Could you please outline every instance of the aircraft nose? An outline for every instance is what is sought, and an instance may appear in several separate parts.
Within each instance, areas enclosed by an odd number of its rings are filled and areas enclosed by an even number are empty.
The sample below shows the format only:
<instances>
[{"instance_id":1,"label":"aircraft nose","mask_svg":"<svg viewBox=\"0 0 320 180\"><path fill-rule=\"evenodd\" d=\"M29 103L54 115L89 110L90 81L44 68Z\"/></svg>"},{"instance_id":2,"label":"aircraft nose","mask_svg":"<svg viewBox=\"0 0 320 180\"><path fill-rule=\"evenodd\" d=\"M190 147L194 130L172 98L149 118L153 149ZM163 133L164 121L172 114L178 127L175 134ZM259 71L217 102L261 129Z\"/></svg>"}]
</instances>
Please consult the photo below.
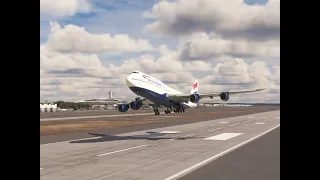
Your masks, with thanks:
<instances>
[{"instance_id":1,"label":"aircraft nose","mask_svg":"<svg viewBox=\"0 0 320 180\"><path fill-rule=\"evenodd\" d=\"M132 75L129 75L126 79L126 83L128 87L132 87L133 86L132 79Z\"/></svg>"}]
</instances>

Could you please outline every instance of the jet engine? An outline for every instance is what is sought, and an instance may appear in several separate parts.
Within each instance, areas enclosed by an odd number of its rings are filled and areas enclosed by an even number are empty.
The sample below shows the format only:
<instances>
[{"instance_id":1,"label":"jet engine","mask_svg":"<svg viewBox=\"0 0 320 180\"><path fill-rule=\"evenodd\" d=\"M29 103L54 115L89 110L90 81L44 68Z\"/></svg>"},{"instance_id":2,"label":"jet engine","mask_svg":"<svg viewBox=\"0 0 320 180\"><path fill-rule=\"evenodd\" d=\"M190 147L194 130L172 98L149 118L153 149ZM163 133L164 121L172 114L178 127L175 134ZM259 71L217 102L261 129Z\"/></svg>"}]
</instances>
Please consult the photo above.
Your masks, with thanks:
<instances>
[{"instance_id":1,"label":"jet engine","mask_svg":"<svg viewBox=\"0 0 320 180\"><path fill-rule=\"evenodd\" d=\"M201 97L197 94L193 94L191 95L190 96L190 100L193 104L195 102L199 102L200 98Z\"/></svg>"},{"instance_id":2,"label":"jet engine","mask_svg":"<svg viewBox=\"0 0 320 180\"><path fill-rule=\"evenodd\" d=\"M224 101L228 101L229 99L229 92L221 92L219 96L220 96L220 99Z\"/></svg>"},{"instance_id":3,"label":"jet engine","mask_svg":"<svg viewBox=\"0 0 320 180\"><path fill-rule=\"evenodd\" d=\"M142 106L142 102L140 101L134 101L129 104L131 109L136 110L137 110Z\"/></svg>"},{"instance_id":4,"label":"jet engine","mask_svg":"<svg viewBox=\"0 0 320 180\"><path fill-rule=\"evenodd\" d=\"M119 105L118 106L118 111L123 112L125 112L130 108L128 104L121 104Z\"/></svg>"}]
</instances>

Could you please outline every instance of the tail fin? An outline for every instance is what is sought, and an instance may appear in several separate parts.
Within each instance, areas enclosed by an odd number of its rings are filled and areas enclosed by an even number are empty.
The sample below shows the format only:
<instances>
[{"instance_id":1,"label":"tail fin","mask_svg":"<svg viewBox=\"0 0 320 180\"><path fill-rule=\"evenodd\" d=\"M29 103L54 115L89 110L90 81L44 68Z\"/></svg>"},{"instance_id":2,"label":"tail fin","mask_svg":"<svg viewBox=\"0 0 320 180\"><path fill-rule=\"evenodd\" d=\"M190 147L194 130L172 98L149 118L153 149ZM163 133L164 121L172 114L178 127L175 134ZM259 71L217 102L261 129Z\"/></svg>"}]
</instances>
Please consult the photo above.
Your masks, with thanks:
<instances>
[{"instance_id":1,"label":"tail fin","mask_svg":"<svg viewBox=\"0 0 320 180\"><path fill-rule=\"evenodd\" d=\"M196 79L195 81L190 92L190 94L195 94L199 93L198 90L198 83Z\"/></svg>"}]
</instances>

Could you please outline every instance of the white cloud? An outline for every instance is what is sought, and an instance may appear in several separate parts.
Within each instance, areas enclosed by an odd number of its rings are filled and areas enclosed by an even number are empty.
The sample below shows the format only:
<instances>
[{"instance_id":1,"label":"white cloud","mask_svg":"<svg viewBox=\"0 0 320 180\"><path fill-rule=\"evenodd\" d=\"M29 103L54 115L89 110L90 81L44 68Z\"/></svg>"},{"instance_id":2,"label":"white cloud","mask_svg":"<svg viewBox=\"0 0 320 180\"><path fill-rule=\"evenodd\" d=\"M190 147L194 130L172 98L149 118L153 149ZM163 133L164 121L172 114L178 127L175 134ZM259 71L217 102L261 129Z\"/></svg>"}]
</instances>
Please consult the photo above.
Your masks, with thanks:
<instances>
[{"instance_id":1,"label":"white cloud","mask_svg":"<svg viewBox=\"0 0 320 180\"><path fill-rule=\"evenodd\" d=\"M195 60L197 61L185 62L184 64L187 71L194 72L209 71L212 69L212 64L199 60Z\"/></svg>"},{"instance_id":2,"label":"white cloud","mask_svg":"<svg viewBox=\"0 0 320 180\"><path fill-rule=\"evenodd\" d=\"M280 66L274 62L279 62L280 48L279 33L278 0L270 0L267 5L248 6L239 0L177 0L172 2L164 1L159 2L148 15L156 20L145 28L152 32L157 32L164 35L174 35L180 44L175 50L169 49L170 43L166 42L158 47L154 48L147 39L135 39L128 35L122 34L110 35L120 31L109 22L108 26L114 30L110 34L100 31L93 34L92 28L85 24L85 28L70 24L62 27L56 22L50 23L50 34L46 43L40 46L40 93L42 99L60 100L76 100L108 96L107 91L114 90L116 98L126 99L135 96L126 86L125 79L133 70L140 70L158 78L172 87L185 93L189 93L194 80L198 79L200 93L253 88L268 87L267 91L231 97L231 101L280 101ZM87 12L91 11L91 5L84 6L86 1L75 1L69 2L69 9L65 6L60 9L58 5L63 1L51 1L56 5L41 5L41 13L52 14L58 17L71 16L78 12ZM108 59L124 57L118 53L127 53L125 58L115 63L110 61L102 63L101 57ZM131 52L144 52L151 50L151 54L132 56ZM72 3L76 3L75 8L70 8ZM130 19L130 23L134 24L134 20ZM116 54L116 56L107 56Z\"/></svg>"},{"instance_id":3,"label":"white cloud","mask_svg":"<svg viewBox=\"0 0 320 180\"><path fill-rule=\"evenodd\" d=\"M168 34L175 35L183 35L205 30L208 30L224 36L235 37L250 37L256 39L267 39L274 38L278 39L280 34L280 0L270 0L264 5L248 5L243 2L243 0L196 0L175 0L171 2L164 0L153 6L152 11L144 14L146 18L154 18L155 22L148 24L145 28L145 30L150 32L164 35Z\"/></svg>"},{"instance_id":4,"label":"white cloud","mask_svg":"<svg viewBox=\"0 0 320 180\"><path fill-rule=\"evenodd\" d=\"M225 55L229 56L238 57L245 57L258 56L262 57L271 56L280 57L280 41L267 41L263 42L251 41L246 39L238 40L240 39L232 40L224 39L217 35L212 34L200 33L193 33L189 38L185 44L184 44L180 50L180 58L184 60L193 59L207 59L215 57L220 57Z\"/></svg>"},{"instance_id":5,"label":"white cloud","mask_svg":"<svg viewBox=\"0 0 320 180\"><path fill-rule=\"evenodd\" d=\"M94 55L80 54L82 53L74 54L64 54L49 50L44 46L40 46L40 69L44 71L49 72L52 74L67 76L93 76L97 77L106 78L111 77L111 73L104 67L102 65L100 60L97 55L93 54Z\"/></svg>"},{"instance_id":6,"label":"white cloud","mask_svg":"<svg viewBox=\"0 0 320 180\"><path fill-rule=\"evenodd\" d=\"M85 30L85 28L70 24L62 28L57 22L50 22L51 32L48 40L45 47L55 51L69 52L94 53L115 53L132 52L136 52L147 51L152 50L152 46L147 40L143 39L139 39L135 40L124 34L118 34L113 36L113 37L109 34L91 34Z\"/></svg>"},{"instance_id":7,"label":"white cloud","mask_svg":"<svg viewBox=\"0 0 320 180\"><path fill-rule=\"evenodd\" d=\"M210 84L220 86L220 90L224 89L225 90L230 90L230 88L240 88L244 89L261 88L267 88L267 91L272 91L276 89L280 89L280 84L276 82L280 81L279 71L275 70L276 67L269 68L265 62L256 61L251 64L246 63L243 59L237 58L233 58L235 59L230 59L224 62L219 63L214 66L212 75L200 79L199 83L204 84Z\"/></svg>"},{"instance_id":8,"label":"white cloud","mask_svg":"<svg viewBox=\"0 0 320 180\"><path fill-rule=\"evenodd\" d=\"M68 16L72 16L76 14L77 13L89 13L92 8L91 4L86 0L40 0L40 15L42 16L55 18L59 17Z\"/></svg>"},{"instance_id":9,"label":"white cloud","mask_svg":"<svg viewBox=\"0 0 320 180\"><path fill-rule=\"evenodd\" d=\"M221 91L236 90L252 89L259 88L265 88L267 89L261 92L243 94L239 96L240 95L235 95L231 97L230 102L261 102L262 100L266 102L280 102L280 84L277 82L280 82L280 75L279 66L274 66L270 68L265 63L260 61L256 61L251 64L245 63L244 59L237 58L229 59L224 62L216 64L211 75L199 80L199 93L216 91L217 92Z\"/></svg>"},{"instance_id":10,"label":"white cloud","mask_svg":"<svg viewBox=\"0 0 320 180\"><path fill-rule=\"evenodd\" d=\"M165 83L168 84L176 84L189 82L190 84L191 85L192 85L191 83L193 83L194 79L193 75L189 72L186 71L182 72L175 72L157 73L151 73L150 75L161 80Z\"/></svg>"},{"instance_id":11,"label":"white cloud","mask_svg":"<svg viewBox=\"0 0 320 180\"><path fill-rule=\"evenodd\" d=\"M79 99L96 97L99 95L107 96L107 91L111 89L116 89L118 94L117 97L127 98L134 95L126 86L125 79L132 71L139 70L150 74L166 83L170 86L186 93L190 91L191 86L195 79L194 75L190 71L191 68L200 68L204 70L211 70L212 74L199 80L199 90L201 93L208 92L217 92L227 90L246 89L266 87L270 89L265 92L259 94L267 100L268 94L272 94L273 99L279 97L280 89L279 81L280 77L279 67L273 66L269 68L264 62L256 61L250 64L246 63L243 59L235 58L229 58L217 64L210 64L203 61L183 62L170 59L170 52L156 59L150 55L143 55L138 58L126 60L124 63L118 66L113 65L105 66L101 65L98 56L92 64L97 65L91 69L103 69L103 72L108 72L107 78L100 76L94 76L86 71L85 65L90 57L79 53L77 60L71 59L78 69L82 66L83 71L77 71L81 76L77 77L71 76L67 77L63 74L60 78L58 72L54 74L48 72L59 67L52 65L44 66L50 69L42 70L40 82L42 95L51 94L52 97L64 97ZM251 95L242 97L240 100L245 100L244 97L251 97ZM234 101L239 100L237 97L233 98ZM73 66L68 67L73 69ZM64 73L65 71L59 72Z\"/></svg>"},{"instance_id":12,"label":"white cloud","mask_svg":"<svg viewBox=\"0 0 320 180\"><path fill-rule=\"evenodd\" d=\"M270 79L274 81L276 83L274 84L280 85L280 66L273 65L271 68L271 75Z\"/></svg>"}]
</instances>

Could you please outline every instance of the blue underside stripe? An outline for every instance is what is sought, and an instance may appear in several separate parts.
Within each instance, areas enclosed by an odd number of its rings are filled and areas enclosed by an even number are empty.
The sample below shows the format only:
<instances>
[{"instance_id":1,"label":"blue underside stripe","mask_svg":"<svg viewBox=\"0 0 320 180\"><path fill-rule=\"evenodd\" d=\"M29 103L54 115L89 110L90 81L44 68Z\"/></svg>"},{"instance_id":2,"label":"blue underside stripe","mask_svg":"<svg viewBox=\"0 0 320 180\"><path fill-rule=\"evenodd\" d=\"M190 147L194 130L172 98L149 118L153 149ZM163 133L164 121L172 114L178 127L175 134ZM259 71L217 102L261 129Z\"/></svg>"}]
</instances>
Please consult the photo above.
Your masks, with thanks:
<instances>
[{"instance_id":1,"label":"blue underside stripe","mask_svg":"<svg viewBox=\"0 0 320 180\"><path fill-rule=\"evenodd\" d=\"M167 105L171 104L169 99L166 96L166 94L160 94L150 90L144 88L136 87L129 87L131 91L132 91L137 94L148 99L153 102L158 104L159 105ZM186 107L188 107L189 106L183 105Z\"/></svg>"}]
</instances>

